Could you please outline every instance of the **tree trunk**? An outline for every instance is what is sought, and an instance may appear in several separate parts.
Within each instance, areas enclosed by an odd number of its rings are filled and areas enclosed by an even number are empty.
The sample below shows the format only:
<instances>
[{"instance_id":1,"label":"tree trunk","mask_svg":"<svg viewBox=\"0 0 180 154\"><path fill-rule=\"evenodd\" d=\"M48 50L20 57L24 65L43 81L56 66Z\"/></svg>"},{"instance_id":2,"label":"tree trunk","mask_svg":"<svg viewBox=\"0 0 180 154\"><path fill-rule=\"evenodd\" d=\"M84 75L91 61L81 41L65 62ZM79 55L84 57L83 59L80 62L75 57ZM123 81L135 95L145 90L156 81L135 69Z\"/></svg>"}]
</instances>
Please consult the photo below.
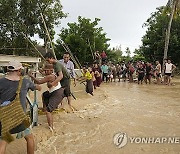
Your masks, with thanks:
<instances>
[{"instance_id":1,"label":"tree trunk","mask_svg":"<svg viewBox=\"0 0 180 154\"><path fill-rule=\"evenodd\" d=\"M164 71L165 59L167 59L168 47L169 46L170 34L172 22L176 7L176 3L177 5L176 1L174 1L172 6L170 18L168 26L166 33L165 42L164 54L163 63L163 73Z\"/></svg>"},{"instance_id":2,"label":"tree trunk","mask_svg":"<svg viewBox=\"0 0 180 154\"><path fill-rule=\"evenodd\" d=\"M164 53L164 59L167 59L167 55L169 43L170 35L171 27L174 14L175 13L176 3L174 2L173 4L171 13L169 22L167 31L166 32L165 44Z\"/></svg>"}]
</instances>

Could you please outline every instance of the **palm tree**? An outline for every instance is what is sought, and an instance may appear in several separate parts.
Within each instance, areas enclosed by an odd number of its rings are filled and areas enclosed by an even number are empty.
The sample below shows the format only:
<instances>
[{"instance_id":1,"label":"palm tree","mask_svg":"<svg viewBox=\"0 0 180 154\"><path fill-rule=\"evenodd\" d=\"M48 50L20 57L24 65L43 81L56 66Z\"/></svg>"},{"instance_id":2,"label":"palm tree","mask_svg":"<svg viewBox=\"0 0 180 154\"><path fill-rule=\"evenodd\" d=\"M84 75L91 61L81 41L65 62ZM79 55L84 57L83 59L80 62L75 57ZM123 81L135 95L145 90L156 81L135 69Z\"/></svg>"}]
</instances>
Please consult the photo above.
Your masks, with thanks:
<instances>
[{"instance_id":1,"label":"palm tree","mask_svg":"<svg viewBox=\"0 0 180 154\"><path fill-rule=\"evenodd\" d=\"M177 11L180 7L180 0L168 0L167 7L170 7L171 10L169 23L168 26L166 33L165 42L164 55L163 64L164 66L164 60L167 59L168 48L169 44L170 35L171 27L174 15L176 15L174 14L178 12Z\"/></svg>"}]
</instances>

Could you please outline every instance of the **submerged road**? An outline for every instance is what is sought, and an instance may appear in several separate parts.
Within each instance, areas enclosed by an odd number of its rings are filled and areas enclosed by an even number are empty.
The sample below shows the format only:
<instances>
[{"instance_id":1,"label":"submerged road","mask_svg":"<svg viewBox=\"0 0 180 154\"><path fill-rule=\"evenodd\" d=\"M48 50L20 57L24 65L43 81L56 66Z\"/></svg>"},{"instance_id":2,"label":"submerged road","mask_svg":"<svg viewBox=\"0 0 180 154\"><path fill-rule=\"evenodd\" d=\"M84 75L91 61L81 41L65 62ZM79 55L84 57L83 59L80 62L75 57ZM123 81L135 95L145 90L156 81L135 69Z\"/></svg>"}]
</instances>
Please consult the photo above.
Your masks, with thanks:
<instances>
[{"instance_id":1,"label":"submerged road","mask_svg":"<svg viewBox=\"0 0 180 154\"><path fill-rule=\"evenodd\" d=\"M68 113L62 112L54 115L54 123L56 131L53 135L48 128L46 118L44 115L39 117L40 126L32 129L37 143L37 149L35 154L120 154L179 154L180 150L180 79L175 80L175 86L155 85L156 84L148 85L139 85L136 83L127 83L121 82L103 83L100 88L96 89L93 97L85 93L85 88L82 84L72 89L77 99L72 101L73 105L79 110L77 111ZM7 148L7 154L13 153L14 154L22 154L26 151L21 152L22 146L26 149L25 144L17 140ZM68 109L68 105L64 106ZM39 96L39 103L40 101L40 94Z\"/></svg>"},{"instance_id":2,"label":"submerged road","mask_svg":"<svg viewBox=\"0 0 180 154\"><path fill-rule=\"evenodd\" d=\"M178 154L180 150L180 120L179 122L180 114L180 83L178 79L175 86L155 85L156 84L148 85L139 85L135 83L110 83L104 84L94 92L95 96L92 97L86 94L81 87L75 90L75 94L79 99L73 102L75 107L79 109L75 113L65 114L60 114L55 116L55 125L57 134L43 143L39 144L36 154L44 154L55 153L59 154L63 153L65 154L76 153L80 154L91 153L96 154L107 153L107 154L111 153L116 154L116 153L133 154L150 153L157 154ZM116 133L126 133L125 136L120 135L118 139Z\"/></svg>"}]
</instances>

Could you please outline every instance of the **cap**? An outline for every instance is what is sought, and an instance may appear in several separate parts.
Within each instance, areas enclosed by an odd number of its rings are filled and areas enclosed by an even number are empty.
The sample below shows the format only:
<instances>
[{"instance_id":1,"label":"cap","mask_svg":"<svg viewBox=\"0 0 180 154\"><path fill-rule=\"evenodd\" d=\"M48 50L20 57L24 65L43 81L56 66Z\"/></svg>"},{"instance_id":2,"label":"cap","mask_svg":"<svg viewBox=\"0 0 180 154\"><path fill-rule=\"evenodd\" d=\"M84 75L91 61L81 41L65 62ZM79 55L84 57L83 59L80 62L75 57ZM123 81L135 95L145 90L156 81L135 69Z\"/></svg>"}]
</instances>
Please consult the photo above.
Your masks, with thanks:
<instances>
[{"instance_id":1,"label":"cap","mask_svg":"<svg viewBox=\"0 0 180 154\"><path fill-rule=\"evenodd\" d=\"M21 63L15 60L13 60L9 62L7 68L9 69L7 70L15 71L21 69L23 69L23 67Z\"/></svg>"}]
</instances>

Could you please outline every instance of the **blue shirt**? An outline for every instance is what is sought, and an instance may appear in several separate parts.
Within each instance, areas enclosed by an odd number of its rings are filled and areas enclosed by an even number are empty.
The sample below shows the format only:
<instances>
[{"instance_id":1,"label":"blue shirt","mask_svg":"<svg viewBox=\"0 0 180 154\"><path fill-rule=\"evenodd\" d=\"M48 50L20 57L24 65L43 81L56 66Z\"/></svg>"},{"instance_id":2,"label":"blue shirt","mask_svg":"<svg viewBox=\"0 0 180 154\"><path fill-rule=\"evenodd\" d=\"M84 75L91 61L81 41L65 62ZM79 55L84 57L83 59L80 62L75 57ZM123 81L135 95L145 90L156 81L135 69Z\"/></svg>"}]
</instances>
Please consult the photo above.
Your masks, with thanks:
<instances>
[{"instance_id":1,"label":"blue shirt","mask_svg":"<svg viewBox=\"0 0 180 154\"><path fill-rule=\"evenodd\" d=\"M102 72L104 73L108 73L108 66L106 65L102 65L101 68Z\"/></svg>"}]
</instances>

